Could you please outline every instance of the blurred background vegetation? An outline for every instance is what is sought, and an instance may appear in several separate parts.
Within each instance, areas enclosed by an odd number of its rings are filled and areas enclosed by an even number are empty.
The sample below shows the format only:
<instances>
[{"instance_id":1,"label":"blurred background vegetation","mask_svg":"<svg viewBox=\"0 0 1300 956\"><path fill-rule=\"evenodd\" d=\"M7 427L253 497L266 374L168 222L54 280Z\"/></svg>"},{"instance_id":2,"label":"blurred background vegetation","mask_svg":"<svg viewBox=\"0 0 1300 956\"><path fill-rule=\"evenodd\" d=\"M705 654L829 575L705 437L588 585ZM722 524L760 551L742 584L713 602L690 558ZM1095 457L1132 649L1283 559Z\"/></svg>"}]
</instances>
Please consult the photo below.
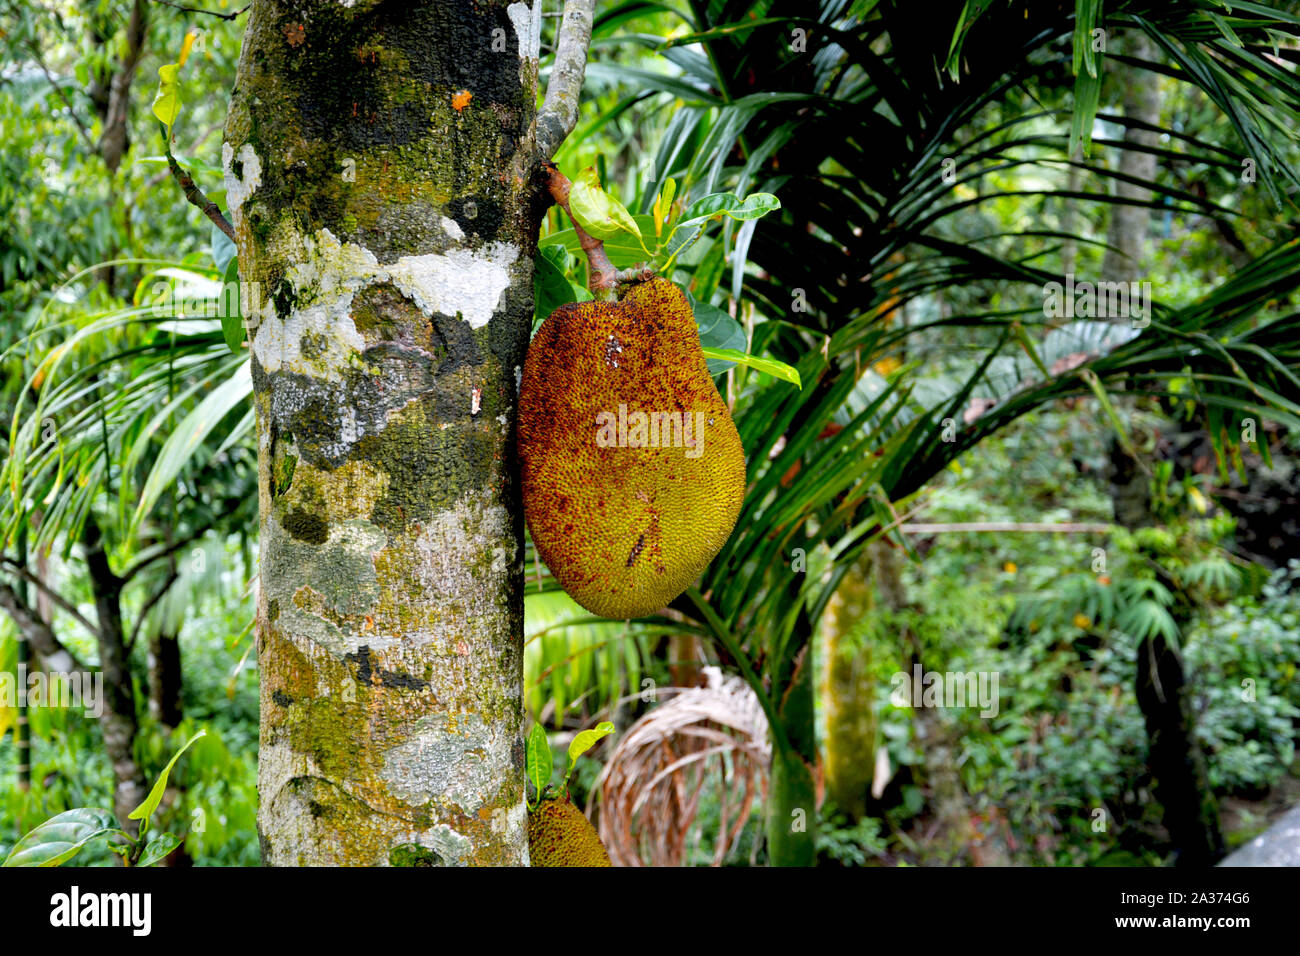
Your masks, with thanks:
<instances>
[{"instance_id":1,"label":"blurred background vegetation","mask_svg":"<svg viewBox=\"0 0 1300 956\"><path fill-rule=\"evenodd\" d=\"M1300 547L1296 458L1300 405L1300 250L1294 219L1300 100L1297 3L1100 3L939 2L919 14L901 2L601 2L580 123L555 160L570 175L590 165L633 213L648 214L669 178L681 207L711 192L774 192L781 212L714 231L677 262L673 277L710 311L712 340L797 366L803 389L739 365L718 374L747 449L750 487L737 532L694 590L653 618L621 623L594 619L561 593L529 548L524 705L559 743L606 718L618 728L579 767L573 789L621 864L1150 865L1215 859L1300 801L1295 745L1300 707ZM100 672L136 715L125 737L72 709L0 707L0 856L34 825L71 806L111 806L115 762L128 759L150 780L197 728L208 729L175 770L158 823L186 840L171 864L257 865L256 475L246 350L230 349L215 302L233 269L230 244L179 194L150 108L159 65L174 62L187 32L198 32L181 77L185 112L170 149L213 201L224 204L219 145L243 22L235 5L209 0L210 16L147 0L1 2L0 421L6 423L0 536L0 672L28 665ZM1048 315L1043 290L1065 277L1153 283L1147 319ZM900 706L893 678L914 669L999 675L999 710ZM569 225L555 209L543 226L539 299L563 301L585 282L582 263L557 252ZM807 825L789 838L792 811Z\"/></svg>"}]
</instances>

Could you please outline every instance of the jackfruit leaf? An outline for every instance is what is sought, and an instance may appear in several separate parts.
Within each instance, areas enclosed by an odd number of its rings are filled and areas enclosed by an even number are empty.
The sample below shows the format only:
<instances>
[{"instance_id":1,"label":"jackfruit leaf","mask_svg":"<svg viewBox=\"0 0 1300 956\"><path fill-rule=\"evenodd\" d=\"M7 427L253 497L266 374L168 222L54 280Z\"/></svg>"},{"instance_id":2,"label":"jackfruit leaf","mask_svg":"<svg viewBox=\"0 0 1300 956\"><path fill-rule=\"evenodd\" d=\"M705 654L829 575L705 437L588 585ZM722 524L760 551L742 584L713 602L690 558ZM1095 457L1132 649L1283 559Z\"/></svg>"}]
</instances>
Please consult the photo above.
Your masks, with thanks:
<instances>
[{"instance_id":1,"label":"jackfruit leaf","mask_svg":"<svg viewBox=\"0 0 1300 956\"><path fill-rule=\"evenodd\" d=\"M534 785L536 800L540 800L552 773L552 756L546 733L541 724L534 724L528 738L526 752L526 777Z\"/></svg>"},{"instance_id":2,"label":"jackfruit leaf","mask_svg":"<svg viewBox=\"0 0 1300 956\"><path fill-rule=\"evenodd\" d=\"M216 271L224 274L229 263L237 254L236 246L226 233L213 224L211 228L210 239L210 248L213 261Z\"/></svg>"},{"instance_id":3,"label":"jackfruit leaf","mask_svg":"<svg viewBox=\"0 0 1300 956\"><path fill-rule=\"evenodd\" d=\"M614 726L612 722L602 721L594 729L584 730L575 735L568 748L568 762L564 778L567 780L576 764L577 759L604 737L613 732Z\"/></svg>"},{"instance_id":4,"label":"jackfruit leaf","mask_svg":"<svg viewBox=\"0 0 1300 956\"><path fill-rule=\"evenodd\" d=\"M725 311L713 305L699 301L687 291L687 297L692 306L703 349L728 350L745 353L748 345L743 327ZM709 357L706 351L707 366L711 376L718 376L734 366L735 360L729 358Z\"/></svg>"},{"instance_id":5,"label":"jackfruit leaf","mask_svg":"<svg viewBox=\"0 0 1300 956\"><path fill-rule=\"evenodd\" d=\"M612 239L604 240L604 249L614 266L621 269L646 262L648 258L646 251L638 238L626 232L619 231ZM555 232L539 241L539 248L546 248L560 243L581 261L585 260L577 234L572 228ZM633 217L638 226L638 231L653 232L653 217L647 213Z\"/></svg>"},{"instance_id":6,"label":"jackfruit leaf","mask_svg":"<svg viewBox=\"0 0 1300 956\"><path fill-rule=\"evenodd\" d=\"M652 210L656 237L661 236L663 228L671 218L672 205L676 189L676 180L669 178L664 183L654 202Z\"/></svg>"},{"instance_id":7,"label":"jackfruit leaf","mask_svg":"<svg viewBox=\"0 0 1300 956\"><path fill-rule=\"evenodd\" d=\"M159 805L165 791L170 772L181 755L196 741L207 734L204 728L194 734L172 757L160 774L150 792L143 802L128 814L128 819L141 820L146 824Z\"/></svg>"},{"instance_id":8,"label":"jackfruit leaf","mask_svg":"<svg viewBox=\"0 0 1300 956\"><path fill-rule=\"evenodd\" d=\"M780 201L775 195L767 193L755 193L746 196L743 200L733 194L725 193L715 193L704 197L691 204L676 228L698 224L716 216L726 216L739 221L754 220L780 208Z\"/></svg>"},{"instance_id":9,"label":"jackfruit leaf","mask_svg":"<svg viewBox=\"0 0 1300 956\"><path fill-rule=\"evenodd\" d=\"M607 194L602 188L595 167L586 167L571 185L569 196L569 211L577 223L594 238L608 240L623 232L634 234L640 243L642 235L637 221L620 202Z\"/></svg>"},{"instance_id":10,"label":"jackfruit leaf","mask_svg":"<svg viewBox=\"0 0 1300 956\"><path fill-rule=\"evenodd\" d=\"M141 867L154 865L159 862L169 854L180 844L181 840L173 834L167 833L161 833L152 839L135 865Z\"/></svg>"},{"instance_id":11,"label":"jackfruit leaf","mask_svg":"<svg viewBox=\"0 0 1300 956\"><path fill-rule=\"evenodd\" d=\"M561 305L591 299L591 294L584 287L570 279L568 274L574 263L574 256L564 244L553 244L539 249L535 258L534 285L535 317L538 321L543 320Z\"/></svg>"},{"instance_id":12,"label":"jackfruit leaf","mask_svg":"<svg viewBox=\"0 0 1300 956\"><path fill-rule=\"evenodd\" d=\"M3 862L3 867L54 867L72 858L90 841L100 836L121 832L112 813L106 809L94 808L75 808L56 815L38 826L18 841Z\"/></svg>"},{"instance_id":13,"label":"jackfruit leaf","mask_svg":"<svg viewBox=\"0 0 1300 956\"><path fill-rule=\"evenodd\" d=\"M704 234L704 225L697 224L684 229L678 227L674 228L667 243L663 246L656 260L662 258L663 266L659 271L667 275L671 264L678 254L684 251Z\"/></svg>"},{"instance_id":14,"label":"jackfruit leaf","mask_svg":"<svg viewBox=\"0 0 1300 956\"><path fill-rule=\"evenodd\" d=\"M166 126L169 137L173 125L180 112L181 102L177 75L180 68L179 62L159 66L159 86L152 105L152 111L155 117Z\"/></svg>"},{"instance_id":15,"label":"jackfruit leaf","mask_svg":"<svg viewBox=\"0 0 1300 956\"><path fill-rule=\"evenodd\" d=\"M715 360L742 364L796 385L801 389L801 381L797 369L782 362L749 354L740 350L704 347L703 351L710 364Z\"/></svg>"},{"instance_id":16,"label":"jackfruit leaf","mask_svg":"<svg viewBox=\"0 0 1300 956\"><path fill-rule=\"evenodd\" d=\"M223 289L218 298L218 304L224 340L233 353L239 354L246 334L243 322L241 299L239 289L238 262L237 258L231 258L226 264L223 277ZM233 294L227 294L227 290L233 289Z\"/></svg>"}]
</instances>

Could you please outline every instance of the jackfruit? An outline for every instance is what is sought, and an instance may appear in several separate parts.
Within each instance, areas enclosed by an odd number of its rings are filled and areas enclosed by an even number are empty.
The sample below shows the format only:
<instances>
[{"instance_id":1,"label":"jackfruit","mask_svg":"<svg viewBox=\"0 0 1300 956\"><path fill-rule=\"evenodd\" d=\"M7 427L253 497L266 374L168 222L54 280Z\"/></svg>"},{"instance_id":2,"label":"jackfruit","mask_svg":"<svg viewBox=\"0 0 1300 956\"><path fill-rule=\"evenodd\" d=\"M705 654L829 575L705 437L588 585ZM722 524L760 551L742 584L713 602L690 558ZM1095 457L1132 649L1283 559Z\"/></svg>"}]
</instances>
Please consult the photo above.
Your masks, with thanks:
<instances>
[{"instance_id":1,"label":"jackfruit","mask_svg":"<svg viewBox=\"0 0 1300 956\"><path fill-rule=\"evenodd\" d=\"M610 867L611 863L608 854L595 829L578 808L565 797L544 799L536 809L530 809L528 815L528 834L531 865L537 867Z\"/></svg>"},{"instance_id":2,"label":"jackfruit","mask_svg":"<svg viewBox=\"0 0 1300 956\"><path fill-rule=\"evenodd\" d=\"M678 286L660 277L633 286L620 301L572 303L559 307L540 326L527 353L521 380L518 438L525 516L538 552L565 591L591 613L614 619L638 617L659 610L688 587L727 541L741 509L746 479L744 452L737 429L708 372L691 306Z\"/></svg>"}]
</instances>

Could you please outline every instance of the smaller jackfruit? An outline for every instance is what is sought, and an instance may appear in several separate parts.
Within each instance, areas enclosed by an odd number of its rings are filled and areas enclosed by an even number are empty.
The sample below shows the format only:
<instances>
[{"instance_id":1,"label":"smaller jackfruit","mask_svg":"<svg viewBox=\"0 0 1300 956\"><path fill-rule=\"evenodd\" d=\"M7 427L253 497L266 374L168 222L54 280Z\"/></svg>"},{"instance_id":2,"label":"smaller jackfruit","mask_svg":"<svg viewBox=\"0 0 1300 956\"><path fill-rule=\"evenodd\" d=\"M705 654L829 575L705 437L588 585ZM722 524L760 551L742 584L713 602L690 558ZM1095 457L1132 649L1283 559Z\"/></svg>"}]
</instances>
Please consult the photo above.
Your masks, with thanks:
<instances>
[{"instance_id":1,"label":"smaller jackfruit","mask_svg":"<svg viewBox=\"0 0 1300 956\"><path fill-rule=\"evenodd\" d=\"M543 799L537 808L528 811L528 831L531 865L537 867L608 867L612 865L607 852L595 829L579 809L565 797Z\"/></svg>"}]
</instances>

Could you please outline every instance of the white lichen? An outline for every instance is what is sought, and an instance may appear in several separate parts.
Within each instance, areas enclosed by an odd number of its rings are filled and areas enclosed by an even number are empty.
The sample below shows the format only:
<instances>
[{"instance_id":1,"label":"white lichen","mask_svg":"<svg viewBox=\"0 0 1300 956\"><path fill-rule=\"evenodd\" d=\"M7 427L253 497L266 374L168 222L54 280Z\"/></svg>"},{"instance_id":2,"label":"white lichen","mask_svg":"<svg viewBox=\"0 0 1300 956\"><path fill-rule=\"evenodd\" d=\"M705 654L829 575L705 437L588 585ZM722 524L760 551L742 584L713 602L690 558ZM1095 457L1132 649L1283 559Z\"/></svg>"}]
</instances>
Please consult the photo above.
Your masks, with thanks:
<instances>
[{"instance_id":1,"label":"white lichen","mask_svg":"<svg viewBox=\"0 0 1300 956\"><path fill-rule=\"evenodd\" d=\"M280 232L273 240L283 257L294 263L284 277L291 290L292 311L282 319L273 300L267 297L252 317L258 330L251 349L267 373L285 369L320 380L341 382L355 355L366 346L352 319L351 310L355 293L368 286L390 281L428 316L438 313L462 317L473 329L486 325L498 309L510 281L509 267L518 259L519 249L509 243L493 242L479 249L455 248L441 254L402 257L390 265L381 265L372 252L358 244L340 241L329 229L321 229L312 237Z\"/></svg>"},{"instance_id":2,"label":"white lichen","mask_svg":"<svg viewBox=\"0 0 1300 956\"><path fill-rule=\"evenodd\" d=\"M236 155L232 144L222 143L222 163L227 195L227 202L233 226L238 230L242 222L242 208L247 199L261 184L262 165L251 143L245 142ZM241 175L234 175L233 164L236 159L242 164Z\"/></svg>"},{"instance_id":3,"label":"white lichen","mask_svg":"<svg viewBox=\"0 0 1300 956\"><path fill-rule=\"evenodd\" d=\"M403 257L386 269L388 278L427 314L459 315L474 329L486 325L499 307L502 295L510 284L509 268L518 257L519 249L509 243L493 242L478 250L455 248L446 253Z\"/></svg>"},{"instance_id":4,"label":"white lichen","mask_svg":"<svg viewBox=\"0 0 1300 956\"><path fill-rule=\"evenodd\" d=\"M516 32L518 43L518 54L521 61L538 60L540 53L540 38L542 15L541 0L535 0L531 9L527 3L519 2L510 4L507 8L507 13Z\"/></svg>"},{"instance_id":5,"label":"white lichen","mask_svg":"<svg viewBox=\"0 0 1300 956\"><path fill-rule=\"evenodd\" d=\"M394 796L409 804L422 806L435 799L449 800L465 813L476 814L499 790L501 781L509 778L512 767L512 741L503 734L499 725L489 724L476 714L434 714L419 719L404 742L386 752L381 774Z\"/></svg>"}]
</instances>

